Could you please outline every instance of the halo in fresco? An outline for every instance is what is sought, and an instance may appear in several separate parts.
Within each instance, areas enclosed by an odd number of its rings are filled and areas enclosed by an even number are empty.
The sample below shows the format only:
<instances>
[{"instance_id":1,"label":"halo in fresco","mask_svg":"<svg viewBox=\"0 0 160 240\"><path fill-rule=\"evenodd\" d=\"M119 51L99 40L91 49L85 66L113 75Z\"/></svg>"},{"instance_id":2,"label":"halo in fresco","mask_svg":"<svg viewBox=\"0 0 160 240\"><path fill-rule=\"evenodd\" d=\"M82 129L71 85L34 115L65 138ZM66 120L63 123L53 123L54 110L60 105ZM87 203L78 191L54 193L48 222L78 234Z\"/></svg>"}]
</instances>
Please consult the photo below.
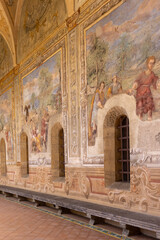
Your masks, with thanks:
<instances>
[{"instance_id":1,"label":"halo in fresco","mask_svg":"<svg viewBox=\"0 0 160 240\"><path fill-rule=\"evenodd\" d=\"M149 121L160 118L160 84L159 80L160 74L160 30L159 26L160 18L160 1L156 0L152 1L148 0L128 0L115 10L97 23L86 32L87 68L87 83L88 105L88 140L89 146L94 146L97 133L97 115L98 109L102 109L107 101L116 94L128 94L135 97L136 107L136 112L141 120L149 120Z\"/></svg>"},{"instance_id":2,"label":"halo in fresco","mask_svg":"<svg viewBox=\"0 0 160 240\"><path fill-rule=\"evenodd\" d=\"M61 83L61 50L52 57L44 63L39 67L30 73L30 74L23 78L23 112L24 120L28 126L30 130L31 140L31 153L47 152L48 133L48 129L49 123L51 117L56 114L61 113L62 109Z\"/></svg>"}]
</instances>

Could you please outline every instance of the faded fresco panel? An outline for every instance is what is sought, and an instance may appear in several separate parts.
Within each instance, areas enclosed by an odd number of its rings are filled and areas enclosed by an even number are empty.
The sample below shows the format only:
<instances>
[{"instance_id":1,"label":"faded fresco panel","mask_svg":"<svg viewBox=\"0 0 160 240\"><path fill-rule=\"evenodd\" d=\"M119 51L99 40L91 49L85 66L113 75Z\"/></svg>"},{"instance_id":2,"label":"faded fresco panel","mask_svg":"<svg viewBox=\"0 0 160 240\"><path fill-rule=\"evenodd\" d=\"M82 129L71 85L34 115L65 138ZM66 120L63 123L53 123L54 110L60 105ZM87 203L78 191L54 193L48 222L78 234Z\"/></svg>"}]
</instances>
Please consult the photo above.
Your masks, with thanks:
<instances>
[{"instance_id":1,"label":"faded fresco panel","mask_svg":"<svg viewBox=\"0 0 160 240\"><path fill-rule=\"evenodd\" d=\"M48 129L49 123L51 117L62 112L62 107L61 84L61 50L52 57L44 63L39 67L23 78L23 114L24 120L28 127L29 127L31 139L31 153L47 152L48 133Z\"/></svg>"},{"instance_id":2,"label":"faded fresco panel","mask_svg":"<svg viewBox=\"0 0 160 240\"><path fill-rule=\"evenodd\" d=\"M102 109L107 101L116 94L122 94L126 93L135 97L136 107L136 113L141 120L152 120L160 118L160 84L159 80L160 72L160 30L159 26L160 18L160 1L156 0L152 1L148 0L128 0L115 10L86 31L86 50L87 54L86 58L87 64L87 83L88 105L88 140L89 146L94 146L97 132L97 115L98 109Z\"/></svg>"},{"instance_id":3,"label":"faded fresco panel","mask_svg":"<svg viewBox=\"0 0 160 240\"><path fill-rule=\"evenodd\" d=\"M12 160L13 158L13 136L12 119L12 89L10 89L8 90L0 96L0 134L2 134L1 136L5 138L6 142L6 151L8 155L8 160Z\"/></svg>"}]
</instances>

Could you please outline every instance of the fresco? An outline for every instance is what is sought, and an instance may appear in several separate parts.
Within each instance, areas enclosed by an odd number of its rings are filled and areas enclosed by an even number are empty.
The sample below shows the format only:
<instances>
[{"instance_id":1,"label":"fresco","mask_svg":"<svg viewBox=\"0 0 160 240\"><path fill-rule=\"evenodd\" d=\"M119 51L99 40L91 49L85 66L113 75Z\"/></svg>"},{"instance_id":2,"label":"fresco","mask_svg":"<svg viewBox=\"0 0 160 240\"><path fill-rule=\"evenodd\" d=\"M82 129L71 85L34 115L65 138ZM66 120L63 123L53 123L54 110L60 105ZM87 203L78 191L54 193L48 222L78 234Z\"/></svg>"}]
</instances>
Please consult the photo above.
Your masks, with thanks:
<instances>
[{"instance_id":1,"label":"fresco","mask_svg":"<svg viewBox=\"0 0 160 240\"><path fill-rule=\"evenodd\" d=\"M0 133L3 133L5 137L7 143L6 146L6 151L8 154L8 158L9 160L13 159L13 139L12 116L12 89L10 89L8 90L0 96Z\"/></svg>"},{"instance_id":2,"label":"fresco","mask_svg":"<svg viewBox=\"0 0 160 240\"><path fill-rule=\"evenodd\" d=\"M44 63L39 67L23 78L23 112L24 120L28 126L30 130L31 140L31 152L35 153L42 152L47 152L48 130L49 122L51 117L56 114L61 113L62 109L61 83L61 50L52 57Z\"/></svg>"},{"instance_id":3,"label":"fresco","mask_svg":"<svg viewBox=\"0 0 160 240\"><path fill-rule=\"evenodd\" d=\"M88 142L89 146L94 146L97 133L97 115L98 109L102 109L108 100L115 95L120 94L128 94L135 97L136 107L136 113L142 121L149 121L160 118L160 84L159 80L160 74L160 31L159 27L160 17L160 1L156 0L152 1L148 0L128 0L118 8L90 28L86 32L86 44L87 80L88 108Z\"/></svg>"},{"instance_id":4,"label":"fresco","mask_svg":"<svg viewBox=\"0 0 160 240\"><path fill-rule=\"evenodd\" d=\"M21 14L20 23L20 27L18 39L18 43L17 56L18 60L22 59L28 54L26 53L31 53L34 48L43 41L46 37L51 35L55 29L59 27L65 20L67 17L67 11L66 7L65 0L36 0L32 1L28 0L25 0L23 6Z\"/></svg>"}]
</instances>

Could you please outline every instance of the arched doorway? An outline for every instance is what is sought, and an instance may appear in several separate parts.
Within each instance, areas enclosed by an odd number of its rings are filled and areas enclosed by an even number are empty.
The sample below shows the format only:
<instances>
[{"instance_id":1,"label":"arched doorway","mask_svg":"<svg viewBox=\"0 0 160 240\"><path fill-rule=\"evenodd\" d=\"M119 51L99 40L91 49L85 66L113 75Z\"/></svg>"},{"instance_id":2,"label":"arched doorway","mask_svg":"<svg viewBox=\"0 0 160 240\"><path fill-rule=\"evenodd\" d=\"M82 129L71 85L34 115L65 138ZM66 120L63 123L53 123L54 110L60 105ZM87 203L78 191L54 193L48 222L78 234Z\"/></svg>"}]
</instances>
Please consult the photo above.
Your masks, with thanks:
<instances>
[{"instance_id":1,"label":"arched doorway","mask_svg":"<svg viewBox=\"0 0 160 240\"><path fill-rule=\"evenodd\" d=\"M113 107L113 108L109 110L105 118L104 123L103 133L104 141L104 169L105 183L106 187L111 185L116 182L130 182L130 155L129 124L129 120L126 113L125 109L124 109L120 107Z\"/></svg>"},{"instance_id":2,"label":"arched doorway","mask_svg":"<svg viewBox=\"0 0 160 240\"><path fill-rule=\"evenodd\" d=\"M4 175L5 176L7 172L6 161L6 146L5 141L2 137L0 144L0 152L1 166L1 175Z\"/></svg>"},{"instance_id":3,"label":"arched doorway","mask_svg":"<svg viewBox=\"0 0 160 240\"><path fill-rule=\"evenodd\" d=\"M21 162L21 174L24 178L25 177L29 174L29 163L28 148L28 137L26 133L24 131L22 134L21 132L20 139L20 146Z\"/></svg>"},{"instance_id":4,"label":"arched doorway","mask_svg":"<svg viewBox=\"0 0 160 240\"><path fill-rule=\"evenodd\" d=\"M64 147L64 132L62 127L60 123L56 123L52 128L51 133L51 165L53 177L65 177L65 164Z\"/></svg>"}]
</instances>

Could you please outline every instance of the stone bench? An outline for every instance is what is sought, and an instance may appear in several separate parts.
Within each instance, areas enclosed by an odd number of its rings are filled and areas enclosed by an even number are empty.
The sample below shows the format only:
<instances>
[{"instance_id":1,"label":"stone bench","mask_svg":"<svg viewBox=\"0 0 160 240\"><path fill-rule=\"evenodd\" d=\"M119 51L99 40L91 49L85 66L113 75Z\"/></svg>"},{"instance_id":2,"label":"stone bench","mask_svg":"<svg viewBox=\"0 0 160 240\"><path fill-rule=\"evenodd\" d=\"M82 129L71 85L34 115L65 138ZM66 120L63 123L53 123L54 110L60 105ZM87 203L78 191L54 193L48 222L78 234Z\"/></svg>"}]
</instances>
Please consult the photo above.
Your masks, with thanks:
<instances>
[{"instance_id":1,"label":"stone bench","mask_svg":"<svg viewBox=\"0 0 160 240\"><path fill-rule=\"evenodd\" d=\"M30 199L34 202L36 207L46 204L46 203L51 204L57 209L59 214L63 214L69 210L73 210L85 214L89 219L89 224L96 224L97 220L103 219L113 221L117 223L121 226L123 230L122 235L127 236L131 233L135 232L139 229L144 229L155 233L156 238L160 240L160 217L141 213L133 212L126 210L111 207L97 204L68 198L42 193L26 190L19 188L12 187L0 185L0 192L6 196L6 197L10 196L14 196L18 198L18 201L22 201L25 200Z\"/></svg>"}]
</instances>

